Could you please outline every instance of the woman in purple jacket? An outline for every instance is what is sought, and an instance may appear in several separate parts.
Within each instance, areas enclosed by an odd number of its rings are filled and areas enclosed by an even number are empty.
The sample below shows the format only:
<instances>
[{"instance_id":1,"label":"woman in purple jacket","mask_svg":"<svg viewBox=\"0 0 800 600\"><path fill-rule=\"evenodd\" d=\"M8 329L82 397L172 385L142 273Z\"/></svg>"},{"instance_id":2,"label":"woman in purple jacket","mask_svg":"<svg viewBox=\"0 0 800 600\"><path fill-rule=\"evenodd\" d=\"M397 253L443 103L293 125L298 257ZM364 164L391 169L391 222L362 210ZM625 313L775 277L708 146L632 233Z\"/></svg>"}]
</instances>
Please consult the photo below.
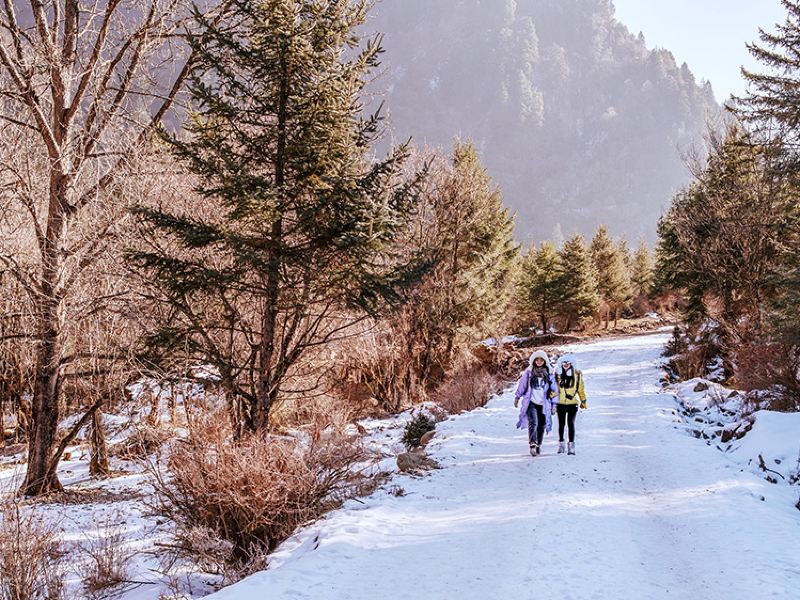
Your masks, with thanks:
<instances>
[{"instance_id":1,"label":"woman in purple jacket","mask_svg":"<svg viewBox=\"0 0 800 600\"><path fill-rule=\"evenodd\" d=\"M537 456L540 452L545 431L550 432L552 428L552 406L551 399L559 393L552 372L547 354L539 349L531 355L528 368L522 374L518 382L515 395L514 406L519 407L520 399L523 399L517 427L523 429L527 424L530 452L532 456Z\"/></svg>"}]
</instances>

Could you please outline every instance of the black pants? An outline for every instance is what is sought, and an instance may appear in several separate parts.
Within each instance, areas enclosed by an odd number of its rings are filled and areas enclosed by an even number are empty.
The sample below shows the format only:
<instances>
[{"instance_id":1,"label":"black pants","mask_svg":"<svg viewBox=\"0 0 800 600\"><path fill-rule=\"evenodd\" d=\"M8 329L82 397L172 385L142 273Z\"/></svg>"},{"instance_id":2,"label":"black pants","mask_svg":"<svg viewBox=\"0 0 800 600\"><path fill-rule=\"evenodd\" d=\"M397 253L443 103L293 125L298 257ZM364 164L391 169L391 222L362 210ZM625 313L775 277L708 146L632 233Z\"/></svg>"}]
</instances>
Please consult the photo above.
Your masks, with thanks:
<instances>
[{"instance_id":1,"label":"black pants","mask_svg":"<svg viewBox=\"0 0 800 600\"><path fill-rule=\"evenodd\" d=\"M529 443L530 445L537 444L541 446L543 440L546 423L546 418L544 414L543 406L530 402L527 409Z\"/></svg>"},{"instance_id":2,"label":"black pants","mask_svg":"<svg viewBox=\"0 0 800 600\"><path fill-rule=\"evenodd\" d=\"M568 425L569 442L575 442L575 421L578 410L578 404L557 404L556 406L558 419L559 442L564 442L564 433L565 425Z\"/></svg>"}]
</instances>

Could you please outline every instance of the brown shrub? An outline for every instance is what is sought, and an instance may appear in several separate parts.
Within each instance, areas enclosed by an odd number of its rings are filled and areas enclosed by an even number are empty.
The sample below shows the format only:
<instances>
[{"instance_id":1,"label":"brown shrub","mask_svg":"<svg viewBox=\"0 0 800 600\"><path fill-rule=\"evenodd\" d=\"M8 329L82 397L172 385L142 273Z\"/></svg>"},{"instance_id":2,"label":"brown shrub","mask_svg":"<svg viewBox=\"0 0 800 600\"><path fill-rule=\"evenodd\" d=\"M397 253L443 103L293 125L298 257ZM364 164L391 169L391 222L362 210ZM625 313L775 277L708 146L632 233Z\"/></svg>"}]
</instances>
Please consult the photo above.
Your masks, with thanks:
<instances>
[{"instance_id":1,"label":"brown shrub","mask_svg":"<svg viewBox=\"0 0 800 600\"><path fill-rule=\"evenodd\" d=\"M668 292L664 292L656 296L651 300L656 312L662 315L675 313L681 309L685 302L682 296L675 292L670 291Z\"/></svg>"},{"instance_id":2,"label":"brown shrub","mask_svg":"<svg viewBox=\"0 0 800 600\"><path fill-rule=\"evenodd\" d=\"M215 536L228 550L215 549L222 562L238 570L246 569L292 534L296 528L319 517L348 499L372 491L376 481L372 468L371 456L359 440L336 429L316 430L305 439L267 434L252 434L240 440L232 440L227 429L211 423L202 429L197 428L189 438L172 446L165 474L157 465L151 470L158 498L157 510L178 524L178 546L190 554ZM204 532L202 545L197 543L197 531Z\"/></svg>"},{"instance_id":3,"label":"brown shrub","mask_svg":"<svg viewBox=\"0 0 800 600\"><path fill-rule=\"evenodd\" d=\"M735 353L735 374L737 386L747 391L764 390L775 390L775 394L771 395L770 408L777 411L792 412L800 410L800 358L794 350L781 344L753 344L739 347Z\"/></svg>"},{"instance_id":4,"label":"brown shrub","mask_svg":"<svg viewBox=\"0 0 800 600\"><path fill-rule=\"evenodd\" d=\"M432 395L432 400L449 413L454 414L472 410L485 405L490 398L502 388L502 382L499 378L483 368L465 366L453 372L442 384L435 389Z\"/></svg>"},{"instance_id":5,"label":"brown shrub","mask_svg":"<svg viewBox=\"0 0 800 600\"><path fill-rule=\"evenodd\" d=\"M684 352L673 357L669 362L671 368L679 380L686 380L698 377L703 377L707 375L707 366L715 355L707 348L703 346L692 346L687 348Z\"/></svg>"},{"instance_id":6,"label":"brown shrub","mask_svg":"<svg viewBox=\"0 0 800 600\"><path fill-rule=\"evenodd\" d=\"M340 430L359 419L363 415L362 406L350 404L344 397L325 394L310 398L294 398L281 401L272 411L270 415L271 428L276 431L287 432L298 429L324 430L330 427Z\"/></svg>"},{"instance_id":7,"label":"brown shrub","mask_svg":"<svg viewBox=\"0 0 800 600\"><path fill-rule=\"evenodd\" d=\"M346 341L339 350L341 361L331 374L332 392L350 405L358 408L360 417L376 416L387 413L392 414L400 412L409 405L424 399L425 385L417 379L413 363L413 359L403 353L392 336L384 331L372 331Z\"/></svg>"},{"instance_id":8,"label":"brown shrub","mask_svg":"<svg viewBox=\"0 0 800 600\"><path fill-rule=\"evenodd\" d=\"M19 503L12 499L6 499L0 509L0 600L58 600L64 597L63 571L61 567L62 557L60 542L53 528L49 527L30 510L24 513Z\"/></svg>"},{"instance_id":9,"label":"brown shrub","mask_svg":"<svg viewBox=\"0 0 800 600\"><path fill-rule=\"evenodd\" d=\"M632 315L638 318L642 318L643 317L652 311L652 304L647 295L642 294L636 297L631 304L631 309Z\"/></svg>"}]
</instances>

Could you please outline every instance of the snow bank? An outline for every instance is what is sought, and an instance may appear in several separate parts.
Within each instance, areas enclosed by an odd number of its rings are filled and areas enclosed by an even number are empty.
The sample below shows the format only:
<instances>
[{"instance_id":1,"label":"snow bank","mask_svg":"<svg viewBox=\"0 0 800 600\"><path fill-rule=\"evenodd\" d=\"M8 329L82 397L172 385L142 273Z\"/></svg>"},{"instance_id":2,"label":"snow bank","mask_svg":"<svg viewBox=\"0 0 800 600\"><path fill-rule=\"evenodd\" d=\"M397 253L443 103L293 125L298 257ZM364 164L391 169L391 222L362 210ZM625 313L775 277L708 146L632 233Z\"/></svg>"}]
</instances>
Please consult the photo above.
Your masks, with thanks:
<instances>
[{"instance_id":1,"label":"snow bank","mask_svg":"<svg viewBox=\"0 0 800 600\"><path fill-rule=\"evenodd\" d=\"M800 483L800 413L785 413L761 409L740 392L701 378L696 378L668 387L679 403L689 429L695 436L706 440L709 445L713 444L741 468L757 474L774 483Z\"/></svg>"},{"instance_id":2,"label":"snow bank","mask_svg":"<svg viewBox=\"0 0 800 600\"><path fill-rule=\"evenodd\" d=\"M784 413L767 410L760 410L753 414L754 421L752 428L742 439L732 444L729 455L739 463L748 465L751 470L763 473L766 478L770 478L777 483L783 482L794 483L800 482L800 413Z\"/></svg>"}]
</instances>

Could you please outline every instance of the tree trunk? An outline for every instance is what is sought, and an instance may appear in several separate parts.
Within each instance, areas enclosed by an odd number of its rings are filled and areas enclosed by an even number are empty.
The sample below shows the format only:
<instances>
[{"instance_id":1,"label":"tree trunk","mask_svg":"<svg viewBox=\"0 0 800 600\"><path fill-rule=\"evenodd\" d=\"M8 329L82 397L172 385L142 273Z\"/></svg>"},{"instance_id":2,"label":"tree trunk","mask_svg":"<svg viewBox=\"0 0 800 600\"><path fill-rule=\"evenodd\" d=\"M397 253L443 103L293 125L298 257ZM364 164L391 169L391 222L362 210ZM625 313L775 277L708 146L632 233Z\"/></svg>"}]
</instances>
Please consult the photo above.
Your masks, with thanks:
<instances>
[{"instance_id":1,"label":"tree trunk","mask_svg":"<svg viewBox=\"0 0 800 600\"><path fill-rule=\"evenodd\" d=\"M90 435L90 451L91 455L89 467L90 475L94 477L108 477L110 473L106 435L102 422L102 412L98 409L93 413L92 417Z\"/></svg>"},{"instance_id":2,"label":"tree trunk","mask_svg":"<svg viewBox=\"0 0 800 600\"><path fill-rule=\"evenodd\" d=\"M51 330L42 341L38 354L32 410L33 423L29 438L28 461L26 476L21 491L29 497L64 490L54 470L50 469L53 454L57 444L57 430L59 418L59 394L60 382L58 374L58 334Z\"/></svg>"},{"instance_id":3,"label":"tree trunk","mask_svg":"<svg viewBox=\"0 0 800 600\"><path fill-rule=\"evenodd\" d=\"M59 403L61 382L59 373L61 344L58 312L61 301L57 291L60 261L59 257L61 240L65 225L65 212L68 179L56 169L51 175L47 227L41 256L40 297L38 303L39 337L32 409L32 429L29 435L28 466L21 490L27 497L63 490L55 470L59 457L53 456L57 443L57 432L60 415Z\"/></svg>"},{"instance_id":4,"label":"tree trunk","mask_svg":"<svg viewBox=\"0 0 800 600\"><path fill-rule=\"evenodd\" d=\"M149 411L145 420L146 424L154 428L158 427L160 424L160 401L162 388L159 386L157 393L150 389L147 391L149 403Z\"/></svg>"},{"instance_id":5,"label":"tree trunk","mask_svg":"<svg viewBox=\"0 0 800 600\"><path fill-rule=\"evenodd\" d=\"M273 381L275 344L277 335L278 304L280 289L280 276L283 226L282 217L279 213L272 225L270 235L271 246L267 263L265 282L266 302L262 317L261 338L259 357L259 377L252 417L252 427L255 431L268 429L269 424L269 414L274 400L277 395L277 387ZM286 178L287 114L289 95L289 76L288 58L284 56L282 60L282 74L280 83L281 87L277 115L277 136L274 168L275 174L275 185L282 193Z\"/></svg>"}]
</instances>

